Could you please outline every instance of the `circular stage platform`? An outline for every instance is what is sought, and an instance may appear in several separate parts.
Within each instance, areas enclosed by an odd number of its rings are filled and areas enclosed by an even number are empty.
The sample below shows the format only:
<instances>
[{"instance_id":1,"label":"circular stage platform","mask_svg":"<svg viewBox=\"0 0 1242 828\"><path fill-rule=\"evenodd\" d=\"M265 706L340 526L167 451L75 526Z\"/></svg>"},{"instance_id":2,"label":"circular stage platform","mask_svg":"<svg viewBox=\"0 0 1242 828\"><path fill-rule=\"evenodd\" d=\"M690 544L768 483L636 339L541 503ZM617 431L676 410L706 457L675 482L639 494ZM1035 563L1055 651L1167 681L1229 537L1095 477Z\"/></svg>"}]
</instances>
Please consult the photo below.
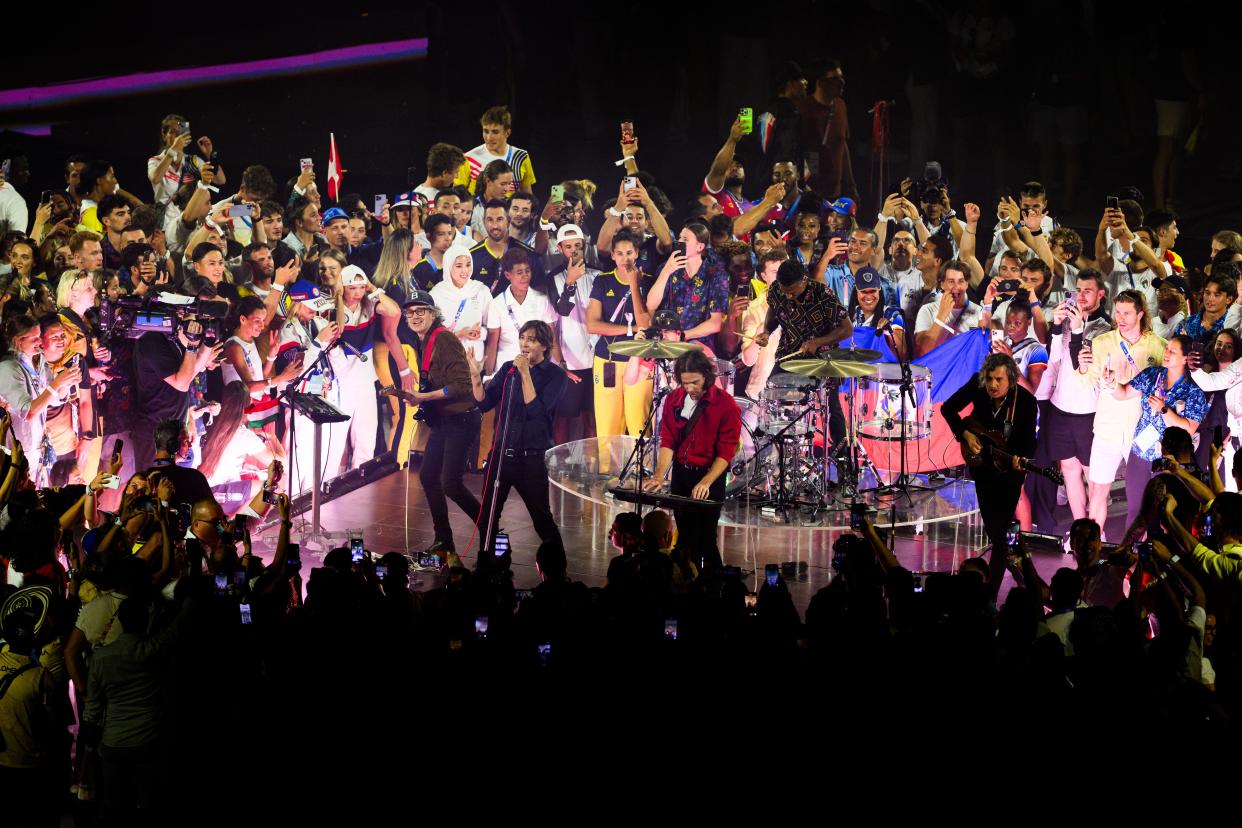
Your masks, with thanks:
<instances>
[{"instance_id":1,"label":"circular stage platform","mask_svg":"<svg viewBox=\"0 0 1242 828\"><path fill-rule=\"evenodd\" d=\"M878 526L897 529L905 527L913 534L923 533L925 525L954 524L975 528L978 521L978 505L973 482L968 480L942 480L930 485L925 475L914 476L909 491L867 491L885 483L868 470L863 476L857 501L866 503L877 511L872 520ZM636 439L628 436L612 436L573 441L550 449L545 456L550 482L565 493L615 511L634 510L636 505L614 497L607 489L618 484L618 478L634 451ZM726 500L721 519L721 527L801 529L816 532L838 532L850 530L849 499L840 497L839 488L829 492L831 502L822 510L809 506L790 510L783 514L763 506L763 482L757 488L737 485L735 495ZM633 487L634 481L631 473L625 485ZM649 461L646 469L651 470L654 464Z\"/></svg>"}]
</instances>

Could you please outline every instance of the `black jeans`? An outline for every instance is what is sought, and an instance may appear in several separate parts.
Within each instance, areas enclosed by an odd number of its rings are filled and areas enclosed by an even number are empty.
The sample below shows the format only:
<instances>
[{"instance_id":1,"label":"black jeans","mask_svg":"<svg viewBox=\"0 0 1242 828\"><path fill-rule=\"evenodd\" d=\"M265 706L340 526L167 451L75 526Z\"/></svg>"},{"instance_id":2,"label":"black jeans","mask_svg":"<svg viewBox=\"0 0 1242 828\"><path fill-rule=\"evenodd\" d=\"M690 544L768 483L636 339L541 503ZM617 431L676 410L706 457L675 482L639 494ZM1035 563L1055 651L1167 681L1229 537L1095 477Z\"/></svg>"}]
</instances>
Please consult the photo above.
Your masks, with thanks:
<instances>
[{"instance_id":1,"label":"black jeans","mask_svg":"<svg viewBox=\"0 0 1242 828\"><path fill-rule=\"evenodd\" d=\"M970 471L974 479L979 509L991 547L989 562L989 579L993 596L997 596L1005 572L1009 552L1006 535L1009 525L1014 521L1016 508L1023 487L1023 475L1012 472L1002 473L986 465Z\"/></svg>"},{"instance_id":2,"label":"black jeans","mask_svg":"<svg viewBox=\"0 0 1242 828\"><path fill-rule=\"evenodd\" d=\"M480 505L477 499L463 484L465 462L472 436L478 434L482 416L477 410L456 414L442 414L436 424L431 427L419 475L432 517L436 541L455 549L445 496L452 499L473 522L478 519Z\"/></svg>"},{"instance_id":3,"label":"black jeans","mask_svg":"<svg viewBox=\"0 0 1242 828\"><path fill-rule=\"evenodd\" d=\"M542 450L531 453L520 452L510 457L497 457L497 450L493 449L489 456L482 508L478 522L479 540L481 549L498 523L511 489L516 489L527 508L535 530L542 541L560 541L561 537L556 523L550 511L547 474ZM495 514L487 524L494 495L496 500ZM479 560L483 562L484 558L484 550L480 552ZM494 475L499 472L498 488Z\"/></svg>"},{"instance_id":4,"label":"black jeans","mask_svg":"<svg viewBox=\"0 0 1242 828\"><path fill-rule=\"evenodd\" d=\"M677 548L688 558L695 561L701 571L720 568L722 564L717 542L717 526L720 521L722 506L703 509L673 509L678 533ZM693 489L707 472L707 468L693 468L674 461L671 470L670 490L672 494L690 497ZM708 489L711 500L722 501L724 497L726 474L721 474Z\"/></svg>"}]
</instances>

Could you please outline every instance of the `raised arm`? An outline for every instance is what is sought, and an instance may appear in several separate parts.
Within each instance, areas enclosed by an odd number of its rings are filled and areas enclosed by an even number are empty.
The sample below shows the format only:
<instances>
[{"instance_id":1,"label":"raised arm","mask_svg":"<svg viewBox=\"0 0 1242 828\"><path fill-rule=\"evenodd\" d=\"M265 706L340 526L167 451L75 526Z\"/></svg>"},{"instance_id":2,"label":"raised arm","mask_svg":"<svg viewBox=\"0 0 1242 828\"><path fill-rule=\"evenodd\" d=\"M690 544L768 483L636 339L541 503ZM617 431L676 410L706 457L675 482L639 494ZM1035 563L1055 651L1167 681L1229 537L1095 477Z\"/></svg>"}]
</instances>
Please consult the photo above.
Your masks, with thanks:
<instances>
[{"instance_id":1,"label":"raised arm","mask_svg":"<svg viewBox=\"0 0 1242 828\"><path fill-rule=\"evenodd\" d=\"M748 234L754 230L781 201L785 196L785 185L777 183L768 187L762 200L755 204L735 220L733 230L735 236L739 238Z\"/></svg>"},{"instance_id":2,"label":"raised arm","mask_svg":"<svg viewBox=\"0 0 1242 828\"><path fill-rule=\"evenodd\" d=\"M729 135L715 157L704 181L710 193L717 193L723 189L727 171L733 162L737 144L744 135L739 115L731 125Z\"/></svg>"}]
</instances>

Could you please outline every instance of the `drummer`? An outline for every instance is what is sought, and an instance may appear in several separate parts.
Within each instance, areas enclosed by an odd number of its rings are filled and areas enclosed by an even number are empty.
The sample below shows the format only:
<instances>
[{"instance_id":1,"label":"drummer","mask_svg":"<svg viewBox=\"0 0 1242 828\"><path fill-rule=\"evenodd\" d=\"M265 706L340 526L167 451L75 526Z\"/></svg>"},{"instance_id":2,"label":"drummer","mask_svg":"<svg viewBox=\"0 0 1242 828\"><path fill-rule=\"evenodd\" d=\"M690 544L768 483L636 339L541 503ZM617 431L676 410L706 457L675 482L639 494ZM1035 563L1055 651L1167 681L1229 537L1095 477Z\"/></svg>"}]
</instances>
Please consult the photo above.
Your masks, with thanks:
<instances>
[{"instance_id":1,"label":"drummer","mask_svg":"<svg viewBox=\"0 0 1242 828\"><path fill-rule=\"evenodd\" d=\"M850 299L849 316L855 327L869 327L876 330L877 335L883 335L886 328L891 335L891 339L886 339L898 360L904 361L907 356L904 316L900 308L894 305L886 306L883 301L883 281L879 273L871 266L865 266L855 273L856 286Z\"/></svg>"},{"instance_id":2,"label":"drummer","mask_svg":"<svg viewBox=\"0 0 1242 828\"><path fill-rule=\"evenodd\" d=\"M782 262L777 271L776 284L768 291L769 307L765 326L754 339L760 349L767 345L770 335L779 328L781 332L773 374L783 371L781 361L796 354L813 357L822 349L834 346L852 335L853 328L846 310L823 282L809 280L806 268L793 259ZM844 444L845 420L839 396L833 392L829 396L829 432L835 451Z\"/></svg>"}]
</instances>

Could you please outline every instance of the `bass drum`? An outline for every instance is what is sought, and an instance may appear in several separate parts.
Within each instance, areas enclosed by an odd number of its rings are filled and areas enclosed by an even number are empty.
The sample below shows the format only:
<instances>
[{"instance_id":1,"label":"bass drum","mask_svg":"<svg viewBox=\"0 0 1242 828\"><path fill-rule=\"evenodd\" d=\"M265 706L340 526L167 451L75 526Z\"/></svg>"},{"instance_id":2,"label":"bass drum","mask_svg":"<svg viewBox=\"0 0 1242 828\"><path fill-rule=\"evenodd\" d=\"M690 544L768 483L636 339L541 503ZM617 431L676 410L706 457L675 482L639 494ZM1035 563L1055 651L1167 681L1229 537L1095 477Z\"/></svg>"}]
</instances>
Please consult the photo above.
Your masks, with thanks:
<instances>
[{"instance_id":1,"label":"bass drum","mask_svg":"<svg viewBox=\"0 0 1242 828\"><path fill-rule=\"evenodd\" d=\"M855 405L855 415L859 436L875 440L896 441L902 437L902 421L901 366L893 363L876 363L877 373L859 379ZM924 366L912 365L911 370L913 385L905 400L905 435L907 440L929 439L932 430L931 371Z\"/></svg>"}]
</instances>

